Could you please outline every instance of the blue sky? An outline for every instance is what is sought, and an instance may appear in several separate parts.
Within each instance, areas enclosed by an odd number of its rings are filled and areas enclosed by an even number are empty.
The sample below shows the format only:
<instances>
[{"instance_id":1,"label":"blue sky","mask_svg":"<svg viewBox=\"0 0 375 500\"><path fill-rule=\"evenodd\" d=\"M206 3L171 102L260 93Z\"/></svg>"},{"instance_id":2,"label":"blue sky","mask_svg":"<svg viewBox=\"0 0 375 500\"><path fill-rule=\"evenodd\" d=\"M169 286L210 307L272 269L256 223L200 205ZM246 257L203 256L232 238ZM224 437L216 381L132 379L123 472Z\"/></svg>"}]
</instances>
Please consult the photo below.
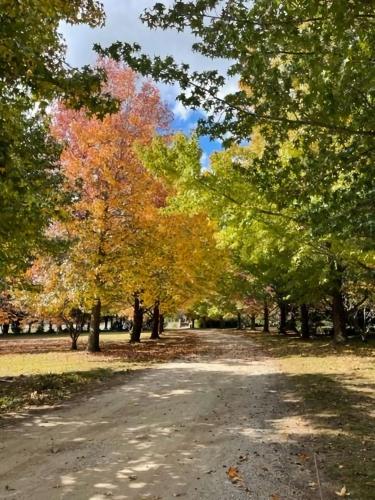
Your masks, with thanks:
<instances>
[{"instance_id":1,"label":"blue sky","mask_svg":"<svg viewBox=\"0 0 375 500\"><path fill-rule=\"evenodd\" d=\"M106 14L106 23L103 29L92 29L86 26L76 26L62 25L61 30L67 44L67 58L69 63L74 66L80 66L95 63L96 55L92 48L94 43L99 43L105 47L118 40L139 43L145 52L151 55L173 55L177 61L189 63L194 70L198 70L210 68L225 72L228 66L228 61L213 61L192 52L191 45L194 39L190 33L177 33L173 30L165 31L151 31L140 22L139 16L145 8L152 7L154 0L102 0ZM176 99L178 89L174 86L159 85L162 97L168 104L173 111L175 117L173 125L175 129L188 133L193 129L200 115L198 111L186 110ZM203 150L202 165L207 166L209 154L213 151L218 150L222 147L218 141L211 141L206 137L202 137L201 144ZM235 87L236 83L232 81L227 85L231 88ZM168 0L163 3L172 4L173 0Z\"/></svg>"}]
</instances>

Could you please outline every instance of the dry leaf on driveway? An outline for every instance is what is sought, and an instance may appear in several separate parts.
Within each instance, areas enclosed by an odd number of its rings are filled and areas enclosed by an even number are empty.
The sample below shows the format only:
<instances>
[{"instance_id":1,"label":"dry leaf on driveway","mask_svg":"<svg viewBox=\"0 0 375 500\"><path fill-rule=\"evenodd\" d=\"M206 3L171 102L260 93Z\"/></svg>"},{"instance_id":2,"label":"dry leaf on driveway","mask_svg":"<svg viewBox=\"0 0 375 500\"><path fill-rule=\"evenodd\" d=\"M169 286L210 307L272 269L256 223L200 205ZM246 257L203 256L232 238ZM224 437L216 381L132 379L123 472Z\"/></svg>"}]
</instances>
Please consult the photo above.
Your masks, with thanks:
<instances>
[{"instance_id":1,"label":"dry leaf on driveway","mask_svg":"<svg viewBox=\"0 0 375 500\"><path fill-rule=\"evenodd\" d=\"M346 486L343 486L340 491L337 491L335 492L337 496L343 497L350 496L350 494L347 490Z\"/></svg>"},{"instance_id":2,"label":"dry leaf on driveway","mask_svg":"<svg viewBox=\"0 0 375 500\"><path fill-rule=\"evenodd\" d=\"M232 466L230 466L227 471L227 474L230 480L234 483L240 481L242 481L242 479L237 468Z\"/></svg>"}]
</instances>

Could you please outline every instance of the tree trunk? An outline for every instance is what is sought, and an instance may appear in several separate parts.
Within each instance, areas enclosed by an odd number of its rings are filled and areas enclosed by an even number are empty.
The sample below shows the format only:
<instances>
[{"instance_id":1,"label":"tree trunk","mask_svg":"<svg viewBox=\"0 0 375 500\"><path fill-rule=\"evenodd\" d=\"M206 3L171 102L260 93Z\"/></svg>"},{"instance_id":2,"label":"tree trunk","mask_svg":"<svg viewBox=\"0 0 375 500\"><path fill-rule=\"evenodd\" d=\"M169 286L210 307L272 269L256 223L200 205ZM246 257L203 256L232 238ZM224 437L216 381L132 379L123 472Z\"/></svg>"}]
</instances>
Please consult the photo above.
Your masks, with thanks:
<instances>
[{"instance_id":1,"label":"tree trunk","mask_svg":"<svg viewBox=\"0 0 375 500\"><path fill-rule=\"evenodd\" d=\"M252 314L250 320L250 329L253 331L257 330L256 329L256 318L255 314Z\"/></svg>"},{"instance_id":2,"label":"tree trunk","mask_svg":"<svg viewBox=\"0 0 375 500\"><path fill-rule=\"evenodd\" d=\"M194 329L195 327L195 319L193 318L191 322L191 329Z\"/></svg>"},{"instance_id":3,"label":"tree trunk","mask_svg":"<svg viewBox=\"0 0 375 500\"><path fill-rule=\"evenodd\" d=\"M157 300L154 305L153 313L152 328L150 339L158 339L160 338L159 333L159 322L160 316L159 301Z\"/></svg>"},{"instance_id":4,"label":"tree trunk","mask_svg":"<svg viewBox=\"0 0 375 500\"><path fill-rule=\"evenodd\" d=\"M206 319L205 315L204 317L203 315L200 319L200 325L202 329L206 328L206 323L207 325Z\"/></svg>"},{"instance_id":5,"label":"tree trunk","mask_svg":"<svg viewBox=\"0 0 375 500\"><path fill-rule=\"evenodd\" d=\"M287 306L285 302L284 301L280 301L278 305L279 305L280 313L279 334L286 334L287 330L286 326L287 312Z\"/></svg>"},{"instance_id":6,"label":"tree trunk","mask_svg":"<svg viewBox=\"0 0 375 500\"><path fill-rule=\"evenodd\" d=\"M264 333L268 333L270 332L269 327L269 312L268 303L266 299L264 302L264 322L263 331Z\"/></svg>"},{"instance_id":7,"label":"tree trunk","mask_svg":"<svg viewBox=\"0 0 375 500\"><path fill-rule=\"evenodd\" d=\"M137 295L134 295L134 303L133 310L134 308L133 317L133 327L132 329L130 341L131 343L140 342L140 340L142 328L143 312L141 312L142 307L141 306L139 298Z\"/></svg>"},{"instance_id":8,"label":"tree trunk","mask_svg":"<svg viewBox=\"0 0 375 500\"><path fill-rule=\"evenodd\" d=\"M307 304L303 303L300 308L301 318L301 337L304 339L309 339L310 335L309 326L309 313Z\"/></svg>"},{"instance_id":9,"label":"tree trunk","mask_svg":"<svg viewBox=\"0 0 375 500\"><path fill-rule=\"evenodd\" d=\"M338 343L344 342L346 339L346 313L342 294L340 290L338 290L333 294L332 309L333 325L334 337L334 341Z\"/></svg>"},{"instance_id":10,"label":"tree trunk","mask_svg":"<svg viewBox=\"0 0 375 500\"><path fill-rule=\"evenodd\" d=\"M95 302L92 308L91 317L90 332L88 337L88 341L87 350L90 352L100 352L99 338L100 332L101 306L101 302L99 298L94 301Z\"/></svg>"},{"instance_id":11,"label":"tree trunk","mask_svg":"<svg viewBox=\"0 0 375 500\"><path fill-rule=\"evenodd\" d=\"M54 331L52 322L50 320L49 325L48 333L55 333L55 331Z\"/></svg>"},{"instance_id":12,"label":"tree trunk","mask_svg":"<svg viewBox=\"0 0 375 500\"><path fill-rule=\"evenodd\" d=\"M73 334L71 337L71 350L76 350L78 349L77 344L77 337Z\"/></svg>"},{"instance_id":13,"label":"tree trunk","mask_svg":"<svg viewBox=\"0 0 375 500\"><path fill-rule=\"evenodd\" d=\"M298 334L299 332L297 328L296 317L296 310L295 306L292 306L290 312L290 329L294 332Z\"/></svg>"},{"instance_id":14,"label":"tree trunk","mask_svg":"<svg viewBox=\"0 0 375 500\"><path fill-rule=\"evenodd\" d=\"M165 315L161 314L159 316L159 337L164 331L164 316Z\"/></svg>"},{"instance_id":15,"label":"tree trunk","mask_svg":"<svg viewBox=\"0 0 375 500\"><path fill-rule=\"evenodd\" d=\"M2 331L3 335L7 335L9 332L9 325L10 327L9 323L4 323L2 326Z\"/></svg>"},{"instance_id":16,"label":"tree trunk","mask_svg":"<svg viewBox=\"0 0 375 500\"><path fill-rule=\"evenodd\" d=\"M220 329L224 329L225 327L225 322L223 317L221 315L220 320Z\"/></svg>"},{"instance_id":17,"label":"tree trunk","mask_svg":"<svg viewBox=\"0 0 375 500\"><path fill-rule=\"evenodd\" d=\"M241 313L239 312L237 312L237 329L240 330L242 329L242 322Z\"/></svg>"},{"instance_id":18,"label":"tree trunk","mask_svg":"<svg viewBox=\"0 0 375 500\"><path fill-rule=\"evenodd\" d=\"M108 320L109 320L108 316L105 316L104 319L104 330L107 331L108 331Z\"/></svg>"}]
</instances>

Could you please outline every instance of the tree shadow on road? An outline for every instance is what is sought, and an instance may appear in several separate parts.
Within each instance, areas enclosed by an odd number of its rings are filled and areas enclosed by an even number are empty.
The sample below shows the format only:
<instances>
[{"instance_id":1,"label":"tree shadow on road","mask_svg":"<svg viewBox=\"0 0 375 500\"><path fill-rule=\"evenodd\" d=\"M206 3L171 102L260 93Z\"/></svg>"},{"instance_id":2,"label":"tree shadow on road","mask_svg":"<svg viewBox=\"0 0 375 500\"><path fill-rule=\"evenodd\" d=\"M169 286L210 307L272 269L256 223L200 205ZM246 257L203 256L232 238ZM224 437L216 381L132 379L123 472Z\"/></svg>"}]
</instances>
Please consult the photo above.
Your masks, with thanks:
<instances>
[{"instance_id":1,"label":"tree shadow on road","mask_svg":"<svg viewBox=\"0 0 375 500\"><path fill-rule=\"evenodd\" d=\"M191 499L230 499L254 498L260 500L274 498L307 500L319 498L314 461L316 455L325 500L338 497L335 493L345 485L354 500L373 499L374 461L373 439L370 431L373 421L372 384L366 384L360 392L356 386L324 372L311 374L287 374L279 372L268 359L243 360L234 358L227 353L213 361L197 361L171 363L146 371L109 394L98 393L82 402L72 417L70 409L33 416L22 423L23 439L34 443L39 432L46 449L37 450L41 455L36 461L51 461L49 474L53 479L54 489L50 491L50 499L62 495L68 498L86 498L97 500L108 498L127 499L171 499L179 496ZM27 473L15 483L16 491L27 492L29 477ZM228 480L227 471L230 466L237 468L240 480L234 483ZM222 496L217 496L218 486Z\"/></svg>"}]
</instances>

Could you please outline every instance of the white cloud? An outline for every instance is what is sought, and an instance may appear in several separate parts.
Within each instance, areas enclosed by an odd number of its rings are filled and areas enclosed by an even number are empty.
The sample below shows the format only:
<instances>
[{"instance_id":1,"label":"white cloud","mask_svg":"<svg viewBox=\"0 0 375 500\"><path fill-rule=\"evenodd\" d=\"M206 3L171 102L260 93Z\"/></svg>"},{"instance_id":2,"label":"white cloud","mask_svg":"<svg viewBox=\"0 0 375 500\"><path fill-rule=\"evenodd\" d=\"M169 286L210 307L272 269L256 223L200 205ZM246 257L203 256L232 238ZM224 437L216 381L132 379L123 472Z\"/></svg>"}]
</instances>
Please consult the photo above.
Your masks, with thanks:
<instances>
[{"instance_id":1,"label":"white cloud","mask_svg":"<svg viewBox=\"0 0 375 500\"><path fill-rule=\"evenodd\" d=\"M208 154L205 152L203 152L201 156L200 162L202 167L204 170L208 170L209 166L210 159Z\"/></svg>"},{"instance_id":2,"label":"white cloud","mask_svg":"<svg viewBox=\"0 0 375 500\"><path fill-rule=\"evenodd\" d=\"M172 109L173 114L177 117L183 121L188 121L191 116L193 112L192 110L183 106L181 102L179 101L175 101L175 103Z\"/></svg>"},{"instance_id":3,"label":"white cloud","mask_svg":"<svg viewBox=\"0 0 375 500\"><path fill-rule=\"evenodd\" d=\"M198 71L209 69L216 69L224 75L229 65L228 60L221 59L212 60L192 51L191 46L195 39L191 33L187 32L178 33L174 30L150 30L140 21L139 16L145 9L153 6L156 0L102 0L106 14L106 23L104 27L92 29L86 26L73 26L65 24L61 25L61 31L67 43L67 61L74 66L80 66L94 63L96 59L96 53L92 50L93 44L98 43L105 47L117 41L136 42L140 44L144 52L152 56L157 55L161 56L172 55L176 61L190 64L191 68ZM162 98L168 103L176 116L183 121L188 121L191 116L192 112L175 99L178 94L178 85L159 85ZM232 77L227 83L220 93L221 98L230 91L236 90L237 80ZM163 0L167 4L173 4L173 0Z\"/></svg>"},{"instance_id":4,"label":"white cloud","mask_svg":"<svg viewBox=\"0 0 375 500\"><path fill-rule=\"evenodd\" d=\"M138 42L143 50L150 55L158 55L162 56L173 55L177 61L189 63L194 70L202 70L212 67L221 71L225 71L228 65L227 60L215 61L193 52L190 47L194 41L194 36L188 32L178 33L174 30L150 30L140 21L139 16L145 9L154 6L155 0L102 0L106 14L106 25L102 28L93 29L86 26L80 26L62 25L61 30L67 42L68 48L67 58L72 65L80 66L84 64L92 64L95 60L96 56L92 49L93 43L99 43L105 47L116 41ZM173 0L163 1L167 4L172 4Z\"/></svg>"}]
</instances>

